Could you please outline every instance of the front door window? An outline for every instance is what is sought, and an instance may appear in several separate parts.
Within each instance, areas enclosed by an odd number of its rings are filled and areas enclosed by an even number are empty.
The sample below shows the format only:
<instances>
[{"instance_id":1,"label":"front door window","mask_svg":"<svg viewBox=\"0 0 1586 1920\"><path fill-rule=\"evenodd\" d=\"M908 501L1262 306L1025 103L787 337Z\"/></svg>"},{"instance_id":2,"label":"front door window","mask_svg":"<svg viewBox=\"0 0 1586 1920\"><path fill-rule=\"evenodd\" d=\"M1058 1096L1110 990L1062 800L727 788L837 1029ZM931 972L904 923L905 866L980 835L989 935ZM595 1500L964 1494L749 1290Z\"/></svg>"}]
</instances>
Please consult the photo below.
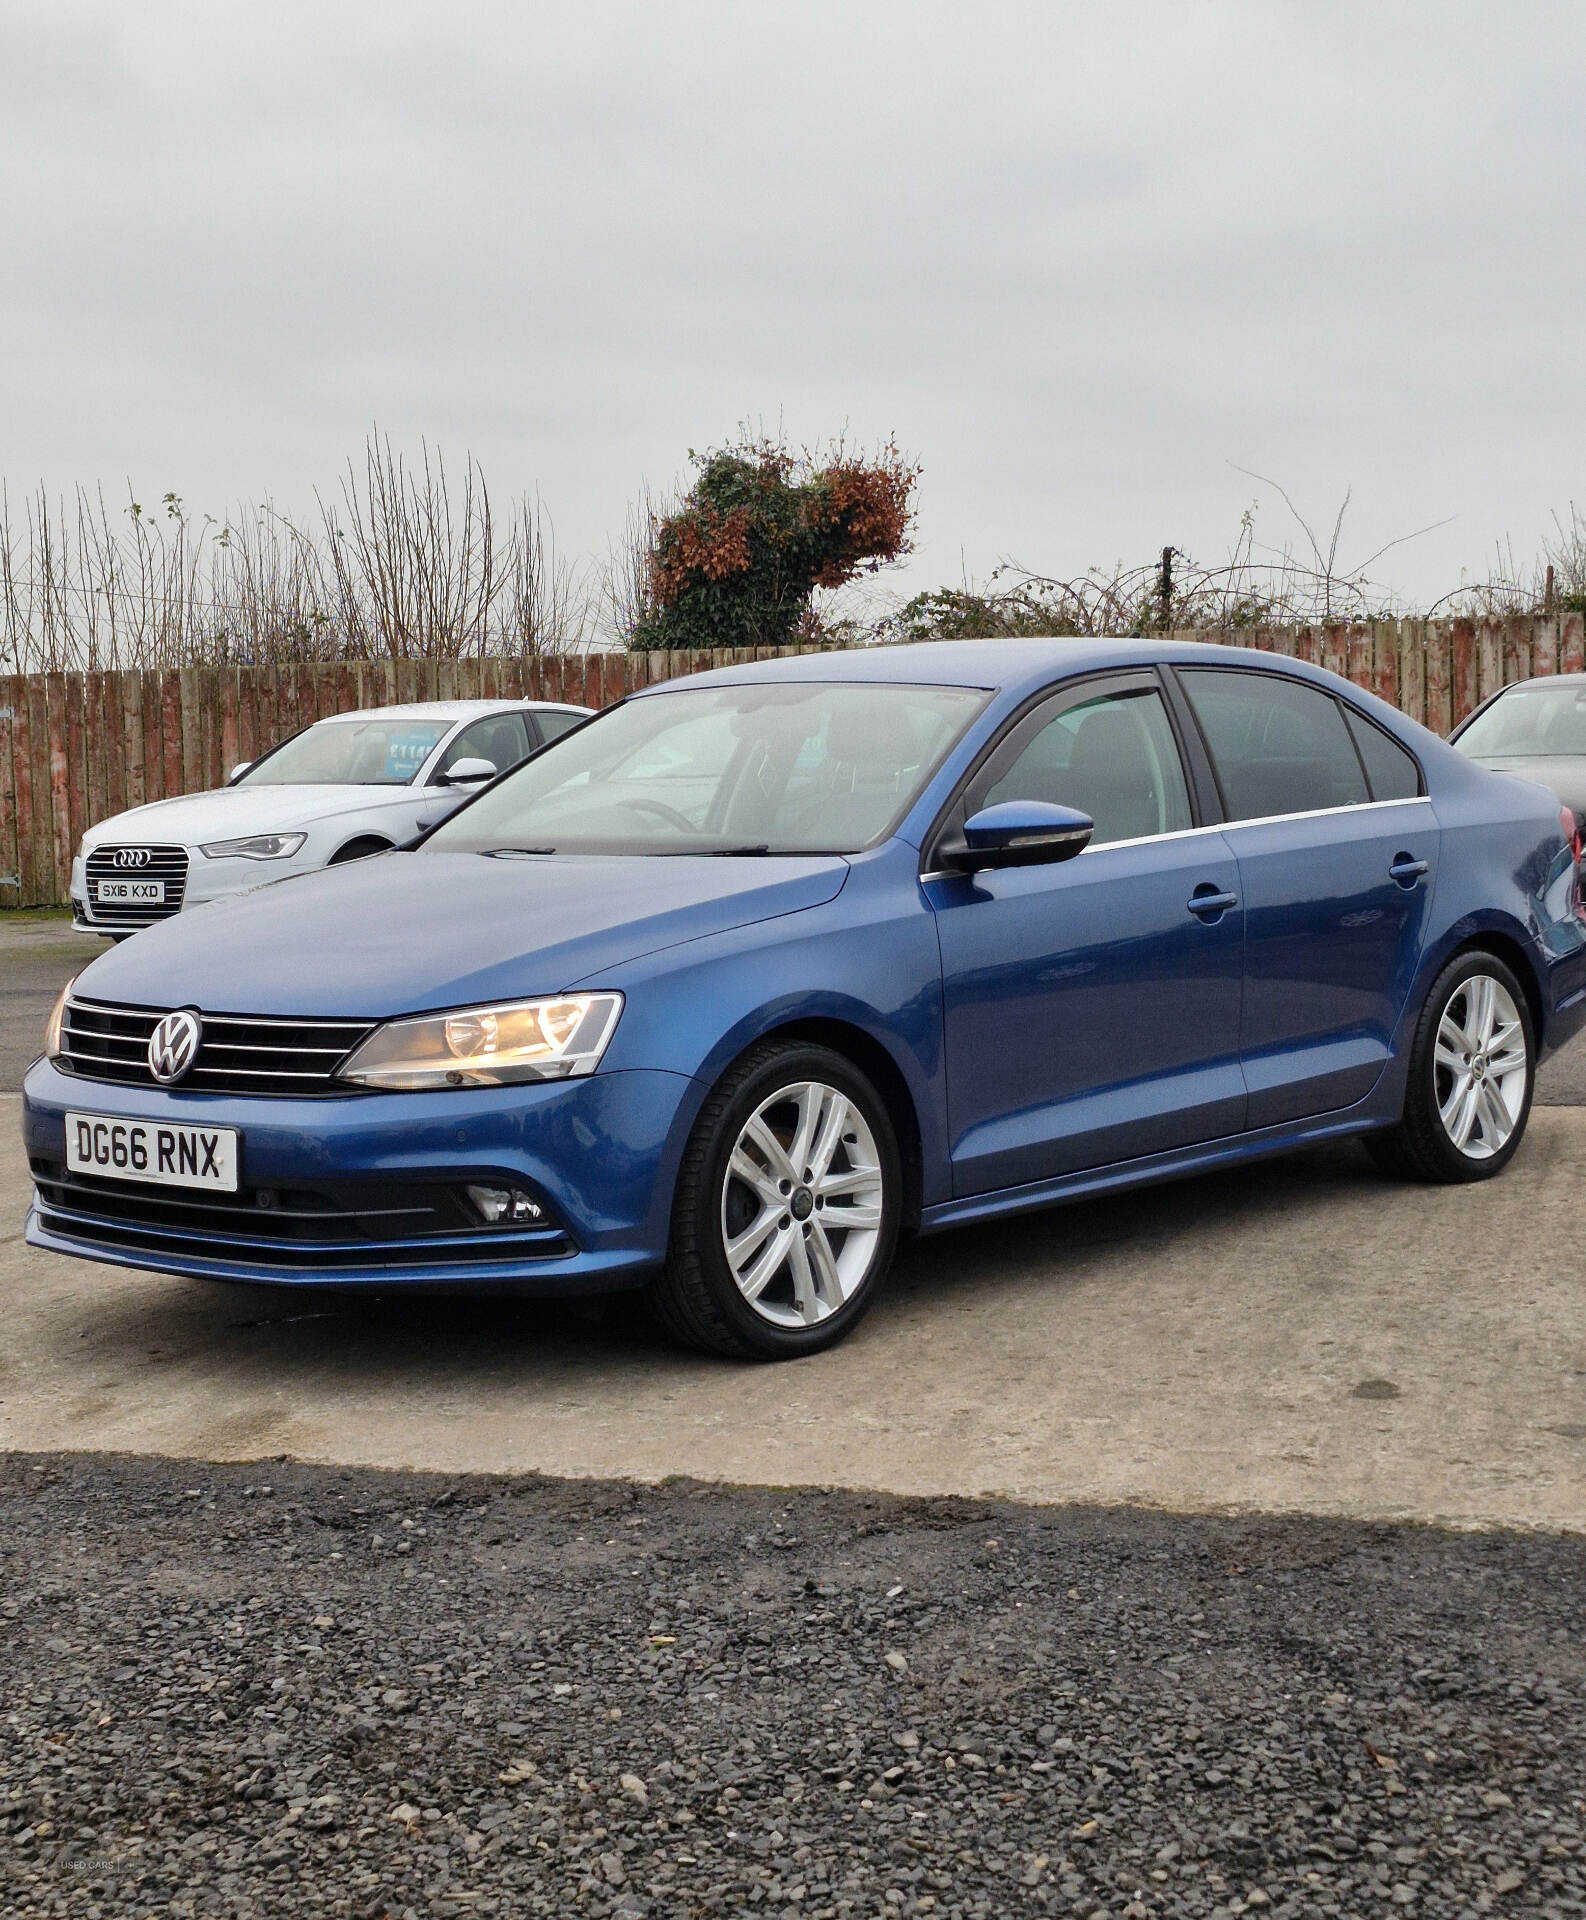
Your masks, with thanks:
<instances>
[{"instance_id":1,"label":"front door window","mask_svg":"<svg viewBox=\"0 0 1586 1920\"><path fill-rule=\"evenodd\" d=\"M1011 800L1036 800L1078 809L1094 821L1093 847L1189 828L1192 823L1188 792L1178 749L1160 693L1150 689L1105 694L1076 703L1041 725L1008 767L993 780L979 803L984 807Z\"/></svg>"}]
</instances>

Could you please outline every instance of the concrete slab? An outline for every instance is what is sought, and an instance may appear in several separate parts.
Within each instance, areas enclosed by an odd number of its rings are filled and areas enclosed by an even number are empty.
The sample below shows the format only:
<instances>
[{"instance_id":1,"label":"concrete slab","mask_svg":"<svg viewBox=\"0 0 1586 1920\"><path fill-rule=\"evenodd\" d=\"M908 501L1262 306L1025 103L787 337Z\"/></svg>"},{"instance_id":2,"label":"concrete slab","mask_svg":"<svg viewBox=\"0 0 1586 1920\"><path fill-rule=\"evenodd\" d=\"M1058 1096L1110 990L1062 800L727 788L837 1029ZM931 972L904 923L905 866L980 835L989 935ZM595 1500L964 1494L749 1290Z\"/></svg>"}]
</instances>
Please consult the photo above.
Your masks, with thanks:
<instances>
[{"instance_id":1,"label":"concrete slab","mask_svg":"<svg viewBox=\"0 0 1586 1920\"><path fill-rule=\"evenodd\" d=\"M905 1253L890 1293L846 1347L789 1368L737 1366L674 1353L635 1329L630 1312L595 1320L527 1305L333 1297L190 1282L35 1254L20 1239L28 1192L14 1096L0 1099L0 1446L21 1449L112 1449L235 1460L287 1453L317 1462L658 1478L677 1473L766 1484L828 1484L1059 1500L1138 1501L1185 1509L1255 1509L1586 1528L1586 1298L1578 1256L1586 1112L1539 1109L1520 1156L1500 1180L1468 1189L1422 1189L1386 1183L1350 1148L924 1241Z\"/></svg>"}]
</instances>

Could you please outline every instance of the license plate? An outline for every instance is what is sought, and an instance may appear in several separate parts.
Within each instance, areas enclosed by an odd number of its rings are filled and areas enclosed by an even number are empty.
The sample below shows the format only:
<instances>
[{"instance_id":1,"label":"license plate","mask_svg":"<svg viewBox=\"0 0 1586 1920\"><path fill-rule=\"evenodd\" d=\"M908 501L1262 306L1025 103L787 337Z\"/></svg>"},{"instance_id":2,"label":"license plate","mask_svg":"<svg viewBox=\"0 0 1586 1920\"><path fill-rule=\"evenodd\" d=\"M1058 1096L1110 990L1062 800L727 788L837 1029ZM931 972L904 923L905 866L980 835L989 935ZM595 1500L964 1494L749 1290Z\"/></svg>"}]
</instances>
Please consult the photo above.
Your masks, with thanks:
<instances>
[{"instance_id":1,"label":"license plate","mask_svg":"<svg viewBox=\"0 0 1586 1920\"><path fill-rule=\"evenodd\" d=\"M97 894L99 904L123 904L162 905L165 899L165 884L163 880L139 880L106 879L98 881Z\"/></svg>"},{"instance_id":2,"label":"license plate","mask_svg":"<svg viewBox=\"0 0 1586 1920\"><path fill-rule=\"evenodd\" d=\"M66 1119L67 1166L71 1171L103 1177L231 1193L238 1191L238 1133L231 1129L121 1119L68 1112Z\"/></svg>"}]
</instances>

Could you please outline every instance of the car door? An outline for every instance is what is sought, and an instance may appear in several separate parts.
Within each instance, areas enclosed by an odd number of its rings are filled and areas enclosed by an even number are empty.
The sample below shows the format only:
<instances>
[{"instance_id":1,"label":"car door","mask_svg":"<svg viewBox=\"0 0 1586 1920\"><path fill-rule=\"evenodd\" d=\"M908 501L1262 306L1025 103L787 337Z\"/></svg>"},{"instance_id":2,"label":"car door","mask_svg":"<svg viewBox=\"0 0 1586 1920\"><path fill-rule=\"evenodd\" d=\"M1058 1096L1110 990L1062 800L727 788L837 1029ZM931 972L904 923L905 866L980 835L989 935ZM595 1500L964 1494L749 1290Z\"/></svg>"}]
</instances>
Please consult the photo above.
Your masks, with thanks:
<instances>
[{"instance_id":1,"label":"car door","mask_svg":"<svg viewBox=\"0 0 1586 1920\"><path fill-rule=\"evenodd\" d=\"M1079 808L1096 822L1088 850L1063 864L982 871L971 876L926 872L923 883L936 917L943 965L947 1095L956 1193L974 1195L1237 1133L1244 1121L1245 1091L1238 1060L1243 931L1236 861L1216 828L1199 828L1175 728L1155 674L1145 671L1084 682L1062 691L1014 726L971 782L936 844L983 806L1023 797Z\"/></svg>"},{"instance_id":2,"label":"car door","mask_svg":"<svg viewBox=\"0 0 1586 1920\"><path fill-rule=\"evenodd\" d=\"M1245 976L1240 1055L1250 1093L1248 1127L1255 1129L1346 1108L1369 1094L1384 1066L1420 960L1441 838L1416 762L1401 744L1327 689L1276 672L1207 667L1176 671L1206 741L1225 803L1228 842L1237 855L1245 913Z\"/></svg>"}]
</instances>

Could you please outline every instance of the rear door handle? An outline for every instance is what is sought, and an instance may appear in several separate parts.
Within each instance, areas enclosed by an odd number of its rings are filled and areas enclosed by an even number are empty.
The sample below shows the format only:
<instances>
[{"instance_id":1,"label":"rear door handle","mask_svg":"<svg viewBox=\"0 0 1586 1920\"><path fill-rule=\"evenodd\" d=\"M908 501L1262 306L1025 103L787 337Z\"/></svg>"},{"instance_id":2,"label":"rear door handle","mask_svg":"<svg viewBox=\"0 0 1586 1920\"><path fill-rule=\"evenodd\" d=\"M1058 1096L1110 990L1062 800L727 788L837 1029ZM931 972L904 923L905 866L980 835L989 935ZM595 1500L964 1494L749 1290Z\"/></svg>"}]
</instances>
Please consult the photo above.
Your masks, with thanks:
<instances>
[{"instance_id":1,"label":"rear door handle","mask_svg":"<svg viewBox=\"0 0 1586 1920\"><path fill-rule=\"evenodd\" d=\"M1193 892L1187 904L1190 913L1212 922L1239 904L1239 896L1233 892L1218 890L1212 883L1202 883Z\"/></svg>"},{"instance_id":2,"label":"rear door handle","mask_svg":"<svg viewBox=\"0 0 1586 1920\"><path fill-rule=\"evenodd\" d=\"M1421 877L1429 873L1429 863L1408 853L1400 853L1393 859L1388 870L1391 878L1408 889Z\"/></svg>"}]
</instances>

